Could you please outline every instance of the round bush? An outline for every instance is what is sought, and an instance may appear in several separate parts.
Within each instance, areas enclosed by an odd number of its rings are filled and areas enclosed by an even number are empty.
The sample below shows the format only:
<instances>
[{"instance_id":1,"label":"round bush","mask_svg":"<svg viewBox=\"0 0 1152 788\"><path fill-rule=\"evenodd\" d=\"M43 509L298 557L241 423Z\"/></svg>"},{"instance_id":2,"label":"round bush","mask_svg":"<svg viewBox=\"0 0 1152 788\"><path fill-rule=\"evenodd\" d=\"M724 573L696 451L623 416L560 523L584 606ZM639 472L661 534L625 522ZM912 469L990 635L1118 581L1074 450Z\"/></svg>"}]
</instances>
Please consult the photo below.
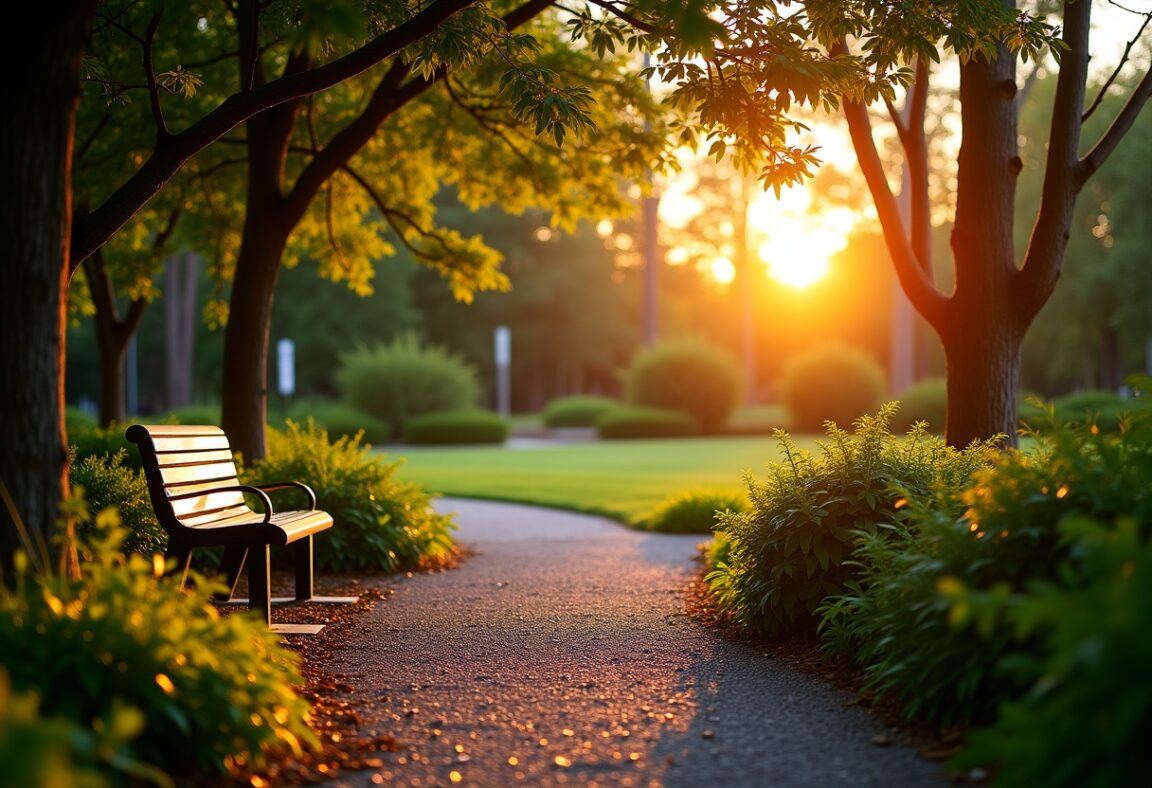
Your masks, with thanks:
<instances>
[{"instance_id":1,"label":"round bush","mask_svg":"<svg viewBox=\"0 0 1152 788\"><path fill-rule=\"evenodd\" d=\"M479 396L479 387L475 370L458 356L439 346L424 346L415 335L407 334L388 344L365 347L341 356L341 367L337 373L337 379L346 401L358 410L375 417L388 425L391 437L400 437L405 423L414 416L435 412L465 410L476 406Z\"/></svg>"},{"instance_id":2,"label":"round bush","mask_svg":"<svg viewBox=\"0 0 1152 788\"><path fill-rule=\"evenodd\" d=\"M697 435L700 431L699 426L693 416L682 411L658 408L629 406L618 406L604 412L597 421L597 432L601 439L621 439L683 437Z\"/></svg>"},{"instance_id":3,"label":"round bush","mask_svg":"<svg viewBox=\"0 0 1152 788\"><path fill-rule=\"evenodd\" d=\"M342 437L330 443L327 432L311 421L304 427L290 421L285 432L269 431L269 454L244 473L245 483L267 483L295 479L304 480L315 492L319 508L330 513L337 525L315 536L315 560L317 568L333 571L380 569L391 571L417 568L425 563L441 561L455 551L450 532L456 528L450 517L436 513L431 504L431 496L416 484L397 481L394 474L400 462L387 462L383 455L372 453L355 438ZM285 509L304 505L303 495L284 491Z\"/></svg>"},{"instance_id":4,"label":"round bush","mask_svg":"<svg viewBox=\"0 0 1152 788\"><path fill-rule=\"evenodd\" d=\"M781 397L790 414L792 430L796 432L821 432L825 421L832 421L845 428L865 414L875 412L882 403L885 389L884 375L879 366L863 352L838 345L828 345L809 351L794 358L785 368L779 384Z\"/></svg>"},{"instance_id":5,"label":"round bush","mask_svg":"<svg viewBox=\"0 0 1152 788\"><path fill-rule=\"evenodd\" d=\"M678 410L692 415L699 426L705 433L714 433L721 429L741 399L741 376L735 361L721 350L701 340L684 339L663 342L641 350L636 354L624 376L625 398L632 405Z\"/></svg>"},{"instance_id":6,"label":"round bush","mask_svg":"<svg viewBox=\"0 0 1152 788\"><path fill-rule=\"evenodd\" d=\"M947 380L942 377L933 377L919 381L908 388L898 397L900 408L893 418L893 429L897 431L906 431L915 423L921 421L927 422L930 431L939 434L944 432L947 407Z\"/></svg>"},{"instance_id":7,"label":"round bush","mask_svg":"<svg viewBox=\"0 0 1152 788\"><path fill-rule=\"evenodd\" d=\"M648 530L665 533L690 534L710 534L716 523L718 513L726 511L744 512L748 509L744 496L721 490L700 489L685 491L664 501L638 523Z\"/></svg>"},{"instance_id":8,"label":"round bush","mask_svg":"<svg viewBox=\"0 0 1152 788\"><path fill-rule=\"evenodd\" d=\"M129 769L134 762L154 765L171 773L221 775L227 760L259 766L267 750L300 750L318 742L307 724L309 704L295 693L294 685L303 684L298 669L299 659L258 618L244 614L221 616L210 603L212 584L181 590L174 580L156 581L152 559L120 555L114 514L97 517L109 536L92 544L96 557L82 562L79 581L19 568L11 590L0 584L0 663L9 669L14 690L38 694L43 713L110 733L124 725L127 711L137 718L139 735L121 751L104 753L104 770ZM114 784L135 784L138 772L134 779L118 780Z\"/></svg>"},{"instance_id":9,"label":"round bush","mask_svg":"<svg viewBox=\"0 0 1152 788\"><path fill-rule=\"evenodd\" d=\"M613 398L590 395L578 395L558 398L549 402L543 413L543 424L549 428L569 428L594 427L601 413L619 404Z\"/></svg>"},{"instance_id":10,"label":"round bush","mask_svg":"<svg viewBox=\"0 0 1152 788\"><path fill-rule=\"evenodd\" d=\"M507 437L509 429L507 422L495 413L478 410L468 410L427 414L410 419L405 426L405 442L416 445L483 444L503 443Z\"/></svg>"},{"instance_id":11,"label":"round bush","mask_svg":"<svg viewBox=\"0 0 1152 788\"><path fill-rule=\"evenodd\" d=\"M390 428L386 423L348 404L328 401L302 401L293 405L289 412L288 418L301 423L312 417L317 425L326 429L331 437L336 438L343 436L354 437L363 429L363 441L370 444L386 443L390 437Z\"/></svg>"},{"instance_id":12,"label":"round bush","mask_svg":"<svg viewBox=\"0 0 1152 788\"><path fill-rule=\"evenodd\" d=\"M73 463L91 457L109 458L123 451L122 464L138 471L142 468L138 452L135 446L128 442L124 433L124 426L114 424L106 429L94 426L87 428L81 427L69 432L68 438L73 454Z\"/></svg>"}]
</instances>

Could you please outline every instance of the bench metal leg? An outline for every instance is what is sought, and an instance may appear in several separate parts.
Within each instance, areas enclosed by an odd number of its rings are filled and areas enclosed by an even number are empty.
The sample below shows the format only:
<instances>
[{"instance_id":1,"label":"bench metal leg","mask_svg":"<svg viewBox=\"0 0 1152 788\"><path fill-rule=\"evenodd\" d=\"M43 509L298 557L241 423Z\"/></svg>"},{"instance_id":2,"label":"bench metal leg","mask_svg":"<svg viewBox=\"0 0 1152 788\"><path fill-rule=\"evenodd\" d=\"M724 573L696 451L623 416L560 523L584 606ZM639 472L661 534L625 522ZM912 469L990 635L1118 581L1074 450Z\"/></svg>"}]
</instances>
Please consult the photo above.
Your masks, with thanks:
<instances>
[{"instance_id":1,"label":"bench metal leg","mask_svg":"<svg viewBox=\"0 0 1152 788\"><path fill-rule=\"evenodd\" d=\"M271 626L270 554L270 547L266 545L252 547L248 551L249 608L260 613L267 626Z\"/></svg>"},{"instance_id":2,"label":"bench metal leg","mask_svg":"<svg viewBox=\"0 0 1152 788\"><path fill-rule=\"evenodd\" d=\"M192 549L190 545L183 544L174 540L170 539L165 556L166 561L174 559L176 564L172 572L179 577L179 587L183 588L186 582L191 558Z\"/></svg>"},{"instance_id":3,"label":"bench metal leg","mask_svg":"<svg viewBox=\"0 0 1152 788\"><path fill-rule=\"evenodd\" d=\"M309 535L291 545L295 575L295 599L299 601L308 601L314 596L313 556L313 536Z\"/></svg>"},{"instance_id":4,"label":"bench metal leg","mask_svg":"<svg viewBox=\"0 0 1152 788\"><path fill-rule=\"evenodd\" d=\"M241 545L230 545L225 547L220 567L220 572L228 589L227 595L217 594L214 601L221 602L232 600L245 564L248 553L248 547Z\"/></svg>"}]
</instances>

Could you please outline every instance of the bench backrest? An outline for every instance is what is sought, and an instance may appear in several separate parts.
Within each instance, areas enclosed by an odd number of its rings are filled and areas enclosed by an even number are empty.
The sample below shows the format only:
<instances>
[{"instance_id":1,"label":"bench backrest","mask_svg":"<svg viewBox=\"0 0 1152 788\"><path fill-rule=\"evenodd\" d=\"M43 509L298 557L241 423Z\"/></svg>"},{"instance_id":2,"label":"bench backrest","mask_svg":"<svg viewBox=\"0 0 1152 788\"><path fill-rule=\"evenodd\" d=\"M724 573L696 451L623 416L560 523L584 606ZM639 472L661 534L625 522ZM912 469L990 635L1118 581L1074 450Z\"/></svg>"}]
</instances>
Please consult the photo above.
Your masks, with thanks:
<instances>
[{"instance_id":1,"label":"bench backrest","mask_svg":"<svg viewBox=\"0 0 1152 788\"><path fill-rule=\"evenodd\" d=\"M138 446L152 503L160 524L170 532L210 524L222 519L251 512L240 491L207 493L171 501L174 496L239 485L236 466L226 435L219 427L195 425L130 425L125 436Z\"/></svg>"}]
</instances>

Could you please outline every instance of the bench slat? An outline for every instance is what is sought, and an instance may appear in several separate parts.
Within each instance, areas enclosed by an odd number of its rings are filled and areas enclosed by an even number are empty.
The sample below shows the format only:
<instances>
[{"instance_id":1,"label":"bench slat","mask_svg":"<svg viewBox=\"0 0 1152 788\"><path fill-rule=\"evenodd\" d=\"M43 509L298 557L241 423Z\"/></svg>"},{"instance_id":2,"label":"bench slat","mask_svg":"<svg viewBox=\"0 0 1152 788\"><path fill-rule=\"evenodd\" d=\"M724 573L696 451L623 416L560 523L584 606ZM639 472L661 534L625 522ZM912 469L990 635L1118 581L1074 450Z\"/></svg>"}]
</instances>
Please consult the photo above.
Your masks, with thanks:
<instances>
[{"instance_id":1,"label":"bench slat","mask_svg":"<svg viewBox=\"0 0 1152 788\"><path fill-rule=\"evenodd\" d=\"M190 528L209 528L246 522L256 523L262 521L263 515L256 513L244 506L238 506L224 509L215 509L207 512L178 515L181 524Z\"/></svg>"},{"instance_id":2,"label":"bench slat","mask_svg":"<svg viewBox=\"0 0 1152 788\"><path fill-rule=\"evenodd\" d=\"M189 452L166 452L157 454L158 464L162 467L210 462L231 461L233 456L231 451L227 449Z\"/></svg>"},{"instance_id":3,"label":"bench slat","mask_svg":"<svg viewBox=\"0 0 1152 788\"><path fill-rule=\"evenodd\" d=\"M160 468L159 472L166 488L169 488L169 494L180 494L181 490L171 489L173 485L177 485L216 480L224 480L218 486L223 486L236 483L237 471L235 464L229 461L186 466Z\"/></svg>"},{"instance_id":4,"label":"bench slat","mask_svg":"<svg viewBox=\"0 0 1152 788\"><path fill-rule=\"evenodd\" d=\"M188 516L202 513L218 511L234 507L241 507L248 508L242 494L238 492L221 492L182 500L170 501L174 514L183 521Z\"/></svg>"},{"instance_id":5,"label":"bench slat","mask_svg":"<svg viewBox=\"0 0 1152 788\"><path fill-rule=\"evenodd\" d=\"M228 439L222 434L218 435L192 436L168 436L154 437L153 442L157 452L188 451L200 451L222 449L229 449Z\"/></svg>"}]
</instances>

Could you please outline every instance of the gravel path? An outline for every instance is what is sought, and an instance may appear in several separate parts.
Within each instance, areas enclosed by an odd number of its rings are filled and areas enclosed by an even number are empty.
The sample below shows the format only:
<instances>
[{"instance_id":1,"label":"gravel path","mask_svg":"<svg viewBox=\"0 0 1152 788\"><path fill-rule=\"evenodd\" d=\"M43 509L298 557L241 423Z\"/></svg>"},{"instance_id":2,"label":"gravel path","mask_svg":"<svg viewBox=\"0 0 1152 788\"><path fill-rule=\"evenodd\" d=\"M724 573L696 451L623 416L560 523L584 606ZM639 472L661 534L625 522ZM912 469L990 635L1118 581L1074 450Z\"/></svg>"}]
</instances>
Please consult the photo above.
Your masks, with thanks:
<instances>
[{"instance_id":1,"label":"gravel path","mask_svg":"<svg viewBox=\"0 0 1152 788\"><path fill-rule=\"evenodd\" d=\"M356 639L337 648L331 669L357 685L357 693L376 700L360 710L364 732L391 732L405 749L387 755L384 769L342 774L336 785L461 785L746 786L939 786L938 768L864 709L849 705L852 696L765 656L755 649L728 641L683 616L683 590L696 568L692 560L699 538L636 533L604 519L525 506L447 499L439 507L458 513L459 541L476 552L454 571L416 575L399 583L395 594L362 618ZM892 738L891 747L872 743L877 734Z\"/></svg>"}]
</instances>

